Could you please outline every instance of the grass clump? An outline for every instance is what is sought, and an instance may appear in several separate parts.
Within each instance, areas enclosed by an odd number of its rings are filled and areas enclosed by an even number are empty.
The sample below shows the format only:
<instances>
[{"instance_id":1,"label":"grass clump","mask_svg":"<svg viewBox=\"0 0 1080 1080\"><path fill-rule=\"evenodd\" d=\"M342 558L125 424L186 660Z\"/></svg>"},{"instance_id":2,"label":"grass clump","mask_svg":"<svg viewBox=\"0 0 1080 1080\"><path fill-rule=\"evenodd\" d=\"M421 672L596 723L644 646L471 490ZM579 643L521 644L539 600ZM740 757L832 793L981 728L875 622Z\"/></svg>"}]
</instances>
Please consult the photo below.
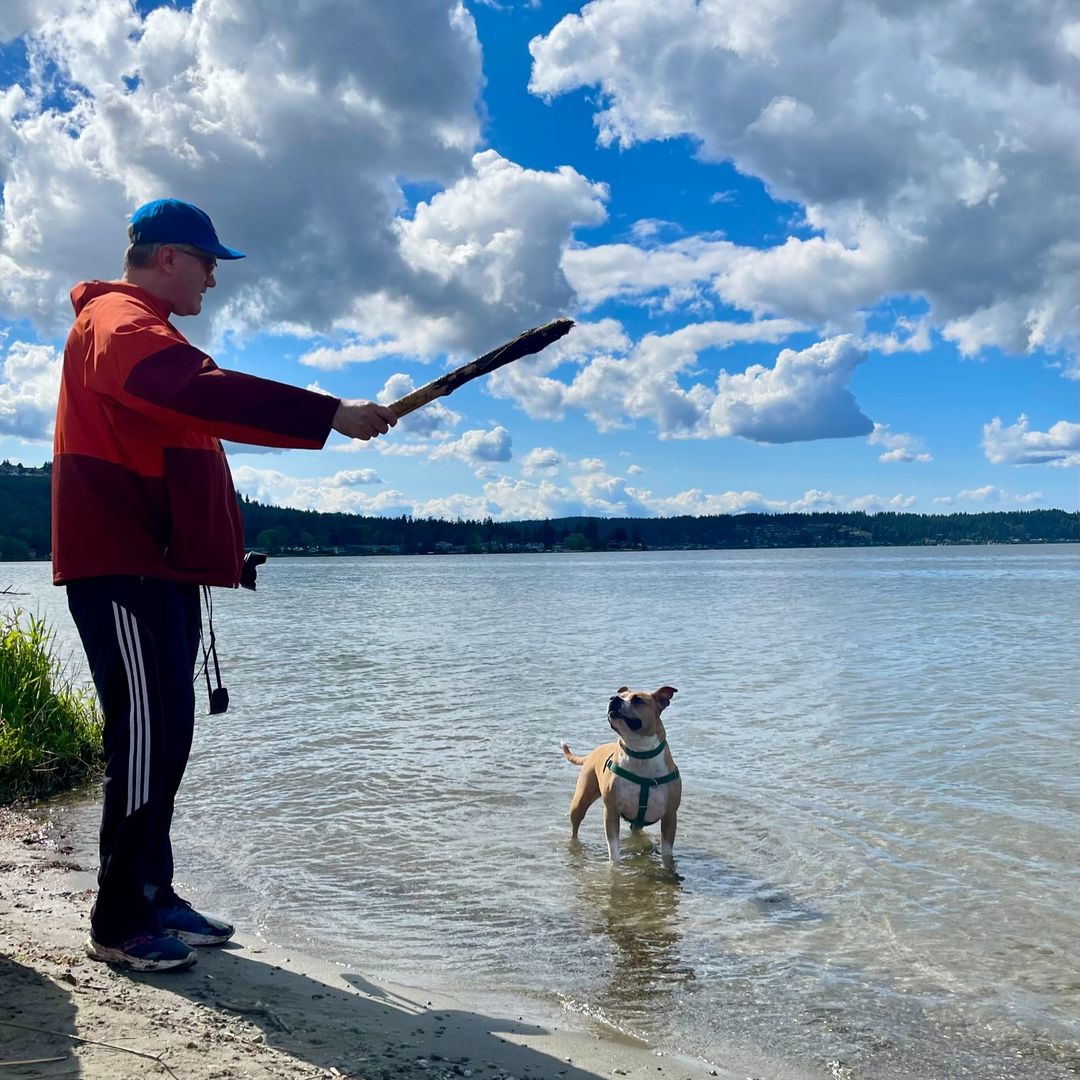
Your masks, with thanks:
<instances>
[{"instance_id":1,"label":"grass clump","mask_svg":"<svg viewBox=\"0 0 1080 1080\"><path fill-rule=\"evenodd\" d=\"M43 619L17 609L0 617L0 804L45 797L71 787L102 767L102 721L92 692L74 686L56 656L52 634Z\"/></svg>"}]
</instances>

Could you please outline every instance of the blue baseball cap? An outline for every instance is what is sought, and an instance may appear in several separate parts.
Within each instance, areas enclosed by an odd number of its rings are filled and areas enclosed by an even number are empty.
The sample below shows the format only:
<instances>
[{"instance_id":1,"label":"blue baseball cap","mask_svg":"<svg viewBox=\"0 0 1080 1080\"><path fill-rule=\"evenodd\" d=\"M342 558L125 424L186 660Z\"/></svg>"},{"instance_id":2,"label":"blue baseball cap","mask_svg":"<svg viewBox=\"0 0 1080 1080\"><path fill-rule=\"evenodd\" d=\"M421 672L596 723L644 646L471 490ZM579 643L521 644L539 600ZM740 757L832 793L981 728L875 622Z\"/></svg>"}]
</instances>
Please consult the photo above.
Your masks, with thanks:
<instances>
[{"instance_id":1,"label":"blue baseball cap","mask_svg":"<svg viewBox=\"0 0 1080 1080\"><path fill-rule=\"evenodd\" d=\"M132 215L129 234L133 243L183 243L197 248L224 260L245 258L243 253L221 244L209 216L200 208L177 199L165 198L150 202L138 208Z\"/></svg>"}]
</instances>

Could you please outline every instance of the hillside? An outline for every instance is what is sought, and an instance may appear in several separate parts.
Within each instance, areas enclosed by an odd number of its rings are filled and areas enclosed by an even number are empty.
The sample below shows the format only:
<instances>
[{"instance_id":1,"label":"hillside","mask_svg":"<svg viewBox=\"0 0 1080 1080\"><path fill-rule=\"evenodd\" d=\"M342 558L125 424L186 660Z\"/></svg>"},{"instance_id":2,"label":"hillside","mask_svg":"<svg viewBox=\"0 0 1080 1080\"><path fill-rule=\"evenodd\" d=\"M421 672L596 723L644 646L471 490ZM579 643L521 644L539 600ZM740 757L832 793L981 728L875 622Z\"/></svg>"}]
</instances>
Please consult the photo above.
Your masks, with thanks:
<instances>
[{"instance_id":1,"label":"hillside","mask_svg":"<svg viewBox=\"0 0 1080 1080\"><path fill-rule=\"evenodd\" d=\"M746 514L664 518L614 518L572 517L533 521L503 522L370 517L279 508L241 498L247 546L273 554L410 554L432 552L511 552L561 549L580 550L807 547L1064 542L1080 541L1080 515L1059 510L941 514L881 513ZM0 464L0 561L47 558L50 547L50 468L30 469L5 463Z\"/></svg>"}]
</instances>

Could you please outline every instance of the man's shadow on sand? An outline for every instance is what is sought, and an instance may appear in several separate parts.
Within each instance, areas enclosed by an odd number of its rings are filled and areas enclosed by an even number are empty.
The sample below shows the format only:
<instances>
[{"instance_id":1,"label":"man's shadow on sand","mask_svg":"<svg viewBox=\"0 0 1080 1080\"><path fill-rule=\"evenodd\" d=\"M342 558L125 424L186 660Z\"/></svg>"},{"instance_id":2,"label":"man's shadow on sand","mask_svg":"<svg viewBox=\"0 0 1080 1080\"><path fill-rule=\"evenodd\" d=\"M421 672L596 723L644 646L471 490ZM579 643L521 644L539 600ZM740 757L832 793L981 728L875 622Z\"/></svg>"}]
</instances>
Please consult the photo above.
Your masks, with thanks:
<instances>
[{"instance_id":1,"label":"man's shadow on sand","mask_svg":"<svg viewBox=\"0 0 1080 1080\"><path fill-rule=\"evenodd\" d=\"M420 989L405 998L352 972L328 975L329 984L286 966L252 958L240 947L199 950L199 963L189 971L164 976L130 976L136 979L150 979L158 986L256 1025L263 1033L267 1045L325 1070L336 1069L348 1076L385 1080L414 1076L431 1079L443 1073L485 1075L493 1064L503 1075L580 1080L599 1075L542 1051L518 1045L519 1038L548 1035L550 1029L518 1021L498 1019L465 1010L434 1007Z\"/></svg>"},{"instance_id":2,"label":"man's shadow on sand","mask_svg":"<svg viewBox=\"0 0 1080 1080\"><path fill-rule=\"evenodd\" d=\"M67 992L55 981L0 953L0 1063L4 1077L14 1078L40 1076L53 1073L65 1062L73 1061L73 1041L66 1036L76 1034L75 1018L76 1006L71 993ZM24 1066L13 1062L27 1062Z\"/></svg>"}]
</instances>

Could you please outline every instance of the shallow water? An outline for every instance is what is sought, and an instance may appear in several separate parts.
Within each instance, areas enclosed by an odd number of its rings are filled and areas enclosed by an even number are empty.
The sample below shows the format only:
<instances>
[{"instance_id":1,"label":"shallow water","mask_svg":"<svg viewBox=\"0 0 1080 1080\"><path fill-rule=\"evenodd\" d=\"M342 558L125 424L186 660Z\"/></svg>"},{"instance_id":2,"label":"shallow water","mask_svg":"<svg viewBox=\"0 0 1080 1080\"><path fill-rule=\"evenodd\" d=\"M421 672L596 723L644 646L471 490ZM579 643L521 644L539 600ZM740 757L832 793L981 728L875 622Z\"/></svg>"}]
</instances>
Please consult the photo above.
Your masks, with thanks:
<instances>
[{"instance_id":1,"label":"shallow water","mask_svg":"<svg viewBox=\"0 0 1080 1080\"><path fill-rule=\"evenodd\" d=\"M538 1009L602 1020L658 1045L771 1078L1069 1078L1080 1072L1080 817L1078 548L1051 546L289 560L268 563L256 594L215 592L215 621L232 707L225 717L201 717L175 829L182 883L202 902L271 938L350 963L386 978L476 995L528 996ZM651 689L665 682L680 689L664 720L685 787L673 875L661 867L656 830L627 840L624 868L608 868L599 809L590 812L574 847L565 817L576 774L557 749L564 736L579 753L608 738L605 701L622 684ZM0 564L0 581L27 592L19 601L52 617L62 642L74 642L63 599L41 564ZM76 811L91 829L94 808Z\"/></svg>"}]
</instances>

